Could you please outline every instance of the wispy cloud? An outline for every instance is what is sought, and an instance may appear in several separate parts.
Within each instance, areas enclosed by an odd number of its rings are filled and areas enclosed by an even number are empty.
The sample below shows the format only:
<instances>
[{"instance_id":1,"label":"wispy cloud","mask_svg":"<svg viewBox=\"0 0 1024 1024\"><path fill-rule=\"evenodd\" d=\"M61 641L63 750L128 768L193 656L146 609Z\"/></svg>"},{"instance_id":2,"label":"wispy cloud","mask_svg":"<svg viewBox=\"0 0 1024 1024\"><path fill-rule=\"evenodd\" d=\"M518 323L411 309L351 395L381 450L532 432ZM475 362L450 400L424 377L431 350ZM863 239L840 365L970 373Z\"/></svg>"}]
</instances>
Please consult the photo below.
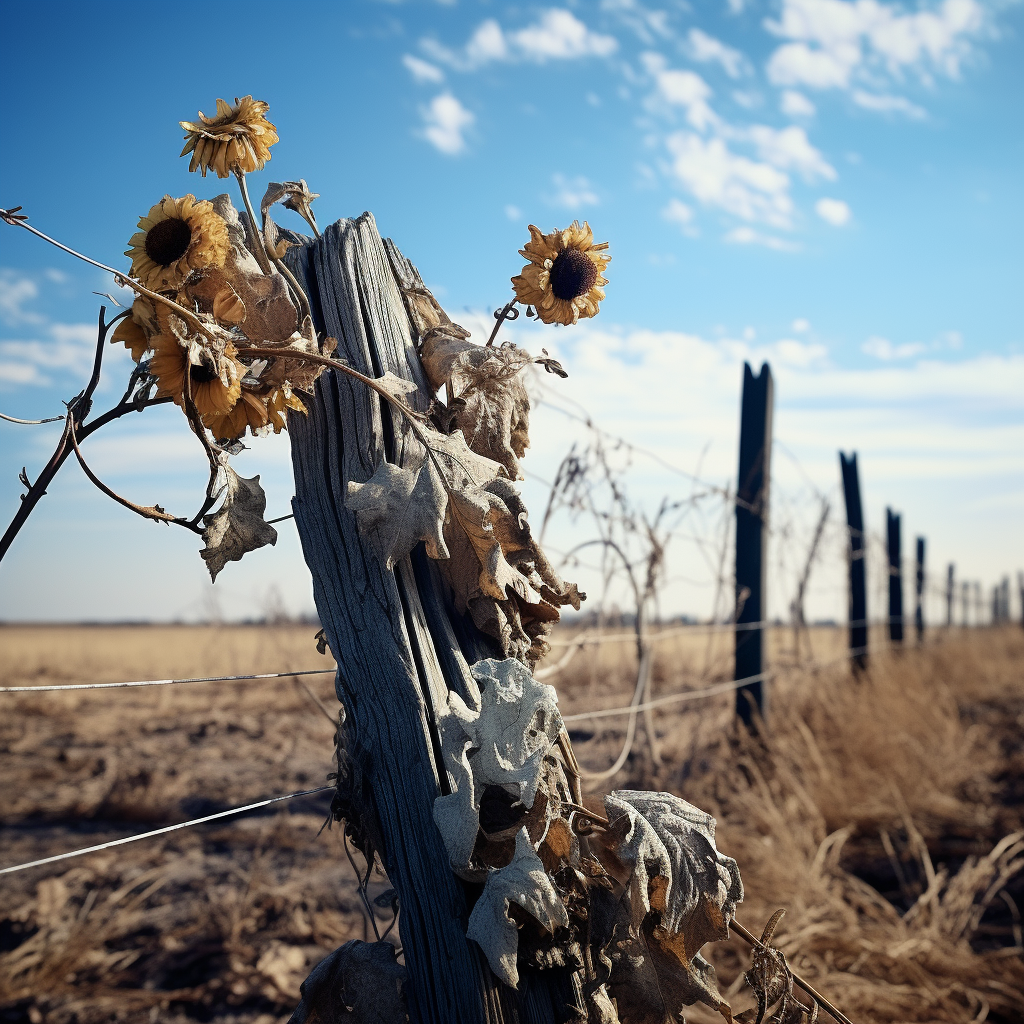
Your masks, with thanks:
<instances>
[{"instance_id":1,"label":"wispy cloud","mask_svg":"<svg viewBox=\"0 0 1024 1024\"><path fill-rule=\"evenodd\" d=\"M907 70L915 70L923 79L934 70L955 78L969 49L969 41L984 25L984 11L978 0L946 0L906 14L897 7L870 0L783 0L779 20L765 20L768 31L787 40L772 53L767 65L768 78L776 85L845 89L866 72L896 76Z\"/></svg>"},{"instance_id":2,"label":"wispy cloud","mask_svg":"<svg viewBox=\"0 0 1024 1024\"><path fill-rule=\"evenodd\" d=\"M752 245L760 246L777 251L791 252L796 251L799 247L791 241L758 231L748 226L739 226L729 231L722 239L729 244Z\"/></svg>"},{"instance_id":3,"label":"wispy cloud","mask_svg":"<svg viewBox=\"0 0 1024 1024\"><path fill-rule=\"evenodd\" d=\"M457 155L466 148L466 141L463 133L474 123L475 117L455 96L446 92L435 97L428 106L421 111L424 123L422 135L439 151L448 155Z\"/></svg>"},{"instance_id":4,"label":"wispy cloud","mask_svg":"<svg viewBox=\"0 0 1024 1024\"><path fill-rule=\"evenodd\" d=\"M834 226L839 227L846 225L852 219L852 211L846 202L838 199L823 197L815 203L815 210L819 217Z\"/></svg>"},{"instance_id":5,"label":"wispy cloud","mask_svg":"<svg viewBox=\"0 0 1024 1024\"><path fill-rule=\"evenodd\" d=\"M865 354L872 356L882 361L888 361L909 359L927 351L928 346L923 343L918 342L895 345L886 338L878 336L871 336L862 344L861 349Z\"/></svg>"},{"instance_id":6,"label":"wispy cloud","mask_svg":"<svg viewBox=\"0 0 1024 1024\"><path fill-rule=\"evenodd\" d=\"M444 80L444 72L435 65L409 54L404 54L401 61L417 82L439 84Z\"/></svg>"},{"instance_id":7,"label":"wispy cloud","mask_svg":"<svg viewBox=\"0 0 1024 1024\"><path fill-rule=\"evenodd\" d=\"M15 326L42 323L44 319L41 315L24 307L38 297L39 289L35 281L19 272L8 268L0 268L0 320L9 325Z\"/></svg>"},{"instance_id":8,"label":"wispy cloud","mask_svg":"<svg viewBox=\"0 0 1024 1024\"><path fill-rule=\"evenodd\" d=\"M552 179L556 190L550 197L551 204L572 212L577 211L589 206L599 205L600 200L598 195L589 181L586 177L580 176L569 178L561 174L555 174Z\"/></svg>"},{"instance_id":9,"label":"wispy cloud","mask_svg":"<svg viewBox=\"0 0 1024 1024\"><path fill-rule=\"evenodd\" d=\"M461 71L472 71L491 62L525 60L541 63L557 60L574 60L587 57L608 57L618 49L618 40L613 36L595 32L568 10L553 8L544 11L536 21L518 30L506 31L496 19L488 19L477 26L464 46L453 49L432 38L421 39L421 49L435 61Z\"/></svg>"},{"instance_id":10,"label":"wispy cloud","mask_svg":"<svg viewBox=\"0 0 1024 1024\"><path fill-rule=\"evenodd\" d=\"M813 116L816 112L815 104L803 94L794 90L783 90L780 99L780 109L782 113L790 117L804 118Z\"/></svg>"},{"instance_id":11,"label":"wispy cloud","mask_svg":"<svg viewBox=\"0 0 1024 1024\"><path fill-rule=\"evenodd\" d=\"M860 90L855 90L852 95L853 102L862 108L872 111L887 113L900 113L916 120L922 120L927 118L927 112L922 108L904 97L893 95L870 93Z\"/></svg>"},{"instance_id":12,"label":"wispy cloud","mask_svg":"<svg viewBox=\"0 0 1024 1024\"><path fill-rule=\"evenodd\" d=\"M749 63L744 55L738 50L707 34L698 28L691 28L687 38L687 50L692 59L704 63L711 62L718 63L731 78L738 78L749 72Z\"/></svg>"}]
</instances>

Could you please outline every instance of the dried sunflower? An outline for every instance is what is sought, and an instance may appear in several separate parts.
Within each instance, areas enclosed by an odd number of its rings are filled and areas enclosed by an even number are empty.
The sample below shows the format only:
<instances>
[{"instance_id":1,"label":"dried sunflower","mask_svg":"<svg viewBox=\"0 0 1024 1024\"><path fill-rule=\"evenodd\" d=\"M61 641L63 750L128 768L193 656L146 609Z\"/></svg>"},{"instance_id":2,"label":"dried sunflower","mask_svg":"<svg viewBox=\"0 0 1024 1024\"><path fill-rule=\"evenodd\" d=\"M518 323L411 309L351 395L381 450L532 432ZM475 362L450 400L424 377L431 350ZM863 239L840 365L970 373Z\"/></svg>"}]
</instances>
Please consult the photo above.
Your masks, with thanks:
<instances>
[{"instance_id":1,"label":"dried sunflower","mask_svg":"<svg viewBox=\"0 0 1024 1024\"><path fill-rule=\"evenodd\" d=\"M199 169L204 177L211 167L220 178L225 178L236 169L245 173L261 169L271 157L269 147L279 140L275 126L263 117L270 107L266 102L253 100L252 95L235 99L235 105L231 106L223 99L217 98L217 116L208 119L200 110L198 115L201 123L183 121L179 123L186 132L186 143L180 155L192 154L189 168L190 172Z\"/></svg>"},{"instance_id":2,"label":"dried sunflower","mask_svg":"<svg viewBox=\"0 0 1024 1024\"><path fill-rule=\"evenodd\" d=\"M204 418L226 414L238 403L241 390L240 381L246 369L236 360L236 351L230 343L226 345L222 355L218 356L194 341L185 346L181 344L168 322L168 315L158 314L162 330L150 341L154 352L150 365L150 372L157 380L157 397L172 397L176 404L184 407L185 368L191 363L191 394L197 410Z\"/></svg>"},{"instance_id":3,"label":"dried sunflower","mask_svg":"<svg viewBox=\"0 0 1024 1024\"><path fill-rule=\"evenodd\" d=\"M254 435L267 425L269 415L265 399L244 389L237 403L226 413L204 416L204 423L218 440L233 440L243 436L247 428Z\"/></svg>"},{"instance_id":4,"label":"dried sunflower","mask_svg":"<svg viewBox=\"0 0 1024 1024\"><path fill-rule=\"evenodd\" d=\"M141 230L131 237L129 249L124 254L132 259L131 275L152 291L177 290L194 271L223 266L230 247L226 222L217 214L209 201L198 201L190 194L178 199L167 195L140 220L138 225Z\"/></svg>"},{"instance_id":5,"label":"dried sunflower","mask_svg":"<svg viewBox=\"0 0 1024 1024\"><path fill-rule=\"evenodd\" d=\"M140 295L133 303L131 315L120 322L111 338L111 344L123 343L130 352L134 361L138 363L149 348L151 337L159 332L155 309L146 297Z\"/></svg>"},{"instance_id":6,"label":"dried sunflower","mask_svg":"<svg viewBox=\"0 0 1024 1024\"><path fill-rule=\"evenodd\" d=\"M529 226L531 239L519 253L530 262L512 282L518 301L535 307L540 318L546 323L574 324L581 317L592 317L597 314L607 281L602 275L611 257L604 254L609 243L594 243L592 232L587 222L574 221L567 229L544 234L534 225Z\"/></svg>"}]
</instances>

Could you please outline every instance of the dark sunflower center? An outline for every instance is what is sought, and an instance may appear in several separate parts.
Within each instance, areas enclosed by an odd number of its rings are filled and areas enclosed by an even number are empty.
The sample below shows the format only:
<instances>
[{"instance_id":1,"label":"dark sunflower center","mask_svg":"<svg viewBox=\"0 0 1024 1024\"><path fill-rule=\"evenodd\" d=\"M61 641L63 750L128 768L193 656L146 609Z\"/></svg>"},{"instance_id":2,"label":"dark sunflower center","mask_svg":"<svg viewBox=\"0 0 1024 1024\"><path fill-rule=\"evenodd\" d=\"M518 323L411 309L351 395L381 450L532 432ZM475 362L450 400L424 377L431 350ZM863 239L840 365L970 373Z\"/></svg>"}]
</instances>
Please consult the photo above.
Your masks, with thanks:
<instances>
[{"instance_id":1,"label":"dark sunflower center","mask_svg":"<svg viewBox=\"0 0 1024 1024\"><path fill-rule=\"evenodd\" d=\"M155 263L166 268L184 256L188 249L192 238L191 228L186 221L178 218L171 218L157 223L146 233L145 250L150 259Z\"/></svg>"},{"instance_id":2,"label":"dark sunflower center","mask_svg":"<svg viewBox=\"0 0 1024 1024\"><path fill-rule=\"evenodd\" d=\"M205 365L193 365L191 369L191 380L193 385L206 384L212 383L216 379L218 375L212 368Z\"/></svg>"},{"instance_id":3,"label":"dark sunflower center","mask_svg":"<svg viewBox=\"0 0 1024 1024\"><path fill-rule=\"evenodd\" d=\"M598 274L596 265L587 255L578 249L571 248L562 251L554 260L550 273L550 283L552 291L558 299L569 301L587 293L595 284Z\"/></svg>"}]
</instances>

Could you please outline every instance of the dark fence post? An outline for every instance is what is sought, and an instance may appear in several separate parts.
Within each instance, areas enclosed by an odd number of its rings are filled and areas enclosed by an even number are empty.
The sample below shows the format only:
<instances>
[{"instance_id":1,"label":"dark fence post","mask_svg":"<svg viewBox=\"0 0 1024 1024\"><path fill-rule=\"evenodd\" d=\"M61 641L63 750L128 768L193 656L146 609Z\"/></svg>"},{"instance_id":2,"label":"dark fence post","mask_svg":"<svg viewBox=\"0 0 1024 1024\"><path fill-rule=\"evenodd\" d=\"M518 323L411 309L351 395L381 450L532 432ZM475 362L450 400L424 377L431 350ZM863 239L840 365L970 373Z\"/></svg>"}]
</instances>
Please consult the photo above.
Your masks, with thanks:
<instances>
[{"instance_id":1,"label":"dark fence post","mask_svg":"<svg viewBox=\"0 0 1024 1024\"><path fill-rule=\"evenodd\" d=\"M953 563L948 564L947 585L947 627L952 627L953 623L953 617L954 595L955 589L954 576L955 568Z\"/></svg>"},{"instance_id":2,"label":"dark fence post","mask_svg":"<svg viewBox=\"0 0 1024 1024\"><path fill-rule=\"evenodd\" d=\"M915 625L918 644L922 643L924 634L923 602L925 578L925 538L917 537L916 543L915 610Z\"/></svg>"},{"instance_id":3,"label":"dark fence post","mask_svg":"<svg viewBox=\"0 0 1024 1024\"><path fill-rule=\"evenodd\" d=\"M1018 584L1021 606L1021 623L1024 627L1024 572L1018 572Z\"/></svg>"},{"instance_id":4,"label":"dark fence post","mask_svg":"<svg viewBox=\"0 0 1024 1024\"><path fill-rule=\"evenodd\" d=\"M982 623L983 605L981 590L981 585L979 581L974 581L973 585L974 597L975 619L975 625L979 627Z\"/></svg>"},{"instance_id":5,"label":"dark fence post","mask_svg":"<svg viewBox=\"0 0 1024 1024\"><path fill-rule=\"evenodd\" d=\"M969 623L970 585L968 581L963 581L961 585L962 608L963 626L967 627Z\"/></svg>"},{"instance_id":6,"label":"dark fence post","mask_svg":"<svg viewBox=\"0 0 1024 1024\"><path fill-rule=\"evenodd\" d=\"M859 671L866 669L868 638L866 594L865 538L856 451L848 458L840 451L840 459L849 534L849 644L854 670Z\"/></svg>"},{"instance_id":7,"label":"dark fence post","mask_svg":"<svg viewBox=\"0 0 1024 1024\"><path fill-rule=\"evenodd\" d=\"M1000 599L1000 589L998 583L992 587L991 610L991 625L994 626L999 623L1001 606Z\"/></svg>"},{"instance_id":8,"label":"dark fence post","mask_svg":"<svg viewBox=\"0 0 1024 1024\"><path fill-rule=\"evenodd\" d=\"M891 643L903 643L903 605L901 555L901 517L887 507L887 546L889 565L889 637Z\"/></svg>"},{"instance_id":9,"label":"dark fence post","mask_svg":"<svg viewBox=\"0 0 1024 1024\"><path fill-rule=\"evenodd\" d=\"M769 365L764 363L758 376L754 375L749 364L744 364L736 508L736 553L735 564L736 586L735 675L736 680L762 676L763 670L764 616L766 612L767 520L769 501L773 398L773 382ZM737 691L737 714L749 729L754 726L755 710L763 719L767 713L763 680L758 678Z\"/></svg>"},{"instance_id":10,"label":"dark fence post","mask_svg":"<svg viewBox=\"0 0 1024 1024\"><path fill-rule=\"evenodd\" d=\"M1010 620L1010 576L1004 576L1001 586L1002 595L1001 608L1001 623L1008 624Z\"/></svg>"}]
</instances>

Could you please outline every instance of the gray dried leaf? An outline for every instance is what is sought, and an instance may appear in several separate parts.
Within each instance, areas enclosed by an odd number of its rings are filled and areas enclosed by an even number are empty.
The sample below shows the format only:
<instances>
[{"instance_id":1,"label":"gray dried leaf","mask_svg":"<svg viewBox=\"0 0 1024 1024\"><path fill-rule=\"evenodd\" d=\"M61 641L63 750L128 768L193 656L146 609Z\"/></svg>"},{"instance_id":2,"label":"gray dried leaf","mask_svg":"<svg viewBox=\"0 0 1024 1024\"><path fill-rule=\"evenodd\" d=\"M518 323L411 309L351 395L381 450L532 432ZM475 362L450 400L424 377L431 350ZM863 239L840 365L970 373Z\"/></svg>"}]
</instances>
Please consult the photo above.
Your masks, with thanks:
<instances>
[{"instance_id":1,"label":"gray dried leaf","mask_svg":"<svg viewBox=\"0 0 1024 1024\"><path fill-rule=\"evenodd\" d=\"M529 423L530 401L520 372L533 361L528 354L515 346L485 347L439 329L428 336L421 346L421 361L434 389L448 385L452 425L462 430L470 448L504 466L511 479L522 479L519 462L529 444Z\"/></svg>"},{"instance_id":2,"label":"gray dried leaf","mask_svg":"<svg viewBox=\"0 0 1024 1024\"><path fill-rule=\"evenodd\" d=\"M381 555L385 560L388 569L410 552L417 542L424 541L428 555L435 559L445 559L449 555L442 532L449 498L442 480L431 460L425 457L420 464L406 469L383 461L372 476L366 483L349 482L346 507L355 512L360 533L374 535Z\"/></svg>"},{"instance_id":3,"label":"gray dried leaf","mask_svg":"<svg viewBox=\"0 0 1024 1024\"><path fill-rule=\"evenodd\" d=\"M230 466L225 466L226 480L223 504L217 512L205 516L202 536L206 546L200 553L205 561L213 581L229 560L239 560L248 552L269 544L276 545L277 531L263 520L266 507L266 495L259 483L259 474L252 478L241 478Z\"/></svg>"},{"instance_id":4,"label":"gray dried leaf","mask_svg":"<svg viewBox=\"0 0 1024 1024\"><path fill-rule=\"evenodd\" d=\"M533 806L545 757L561 731L562 721L557 705L557 694L552 686L537 681L522 663L514 659L486 659L472 665L472 674L481 687L481 704L479 712L468 708L458 695L452 692L449 698L450 706L471 742L470 762L476 790L480 793L486 785L500 785L518 797L528 809Z\"/></svg>"},{"instance_id":5,"label":"gray dried leaf","mask_svg":"<svg viewBox=\"0 0 1024 1024\"><path fill-rule=\"evenodd\" d=\"M532 845L525 827L517 834L514 859L503 868L490 872L481 895L470 916L467 936L481 946L493 973L506 984L514 988L518 986L519 975L517 965L518 927L508 914L510 903L514 903L533 916L543 928L552 933L559 927L568 927L568 916L557 890Z\"/></svg>"}]
</instances>

